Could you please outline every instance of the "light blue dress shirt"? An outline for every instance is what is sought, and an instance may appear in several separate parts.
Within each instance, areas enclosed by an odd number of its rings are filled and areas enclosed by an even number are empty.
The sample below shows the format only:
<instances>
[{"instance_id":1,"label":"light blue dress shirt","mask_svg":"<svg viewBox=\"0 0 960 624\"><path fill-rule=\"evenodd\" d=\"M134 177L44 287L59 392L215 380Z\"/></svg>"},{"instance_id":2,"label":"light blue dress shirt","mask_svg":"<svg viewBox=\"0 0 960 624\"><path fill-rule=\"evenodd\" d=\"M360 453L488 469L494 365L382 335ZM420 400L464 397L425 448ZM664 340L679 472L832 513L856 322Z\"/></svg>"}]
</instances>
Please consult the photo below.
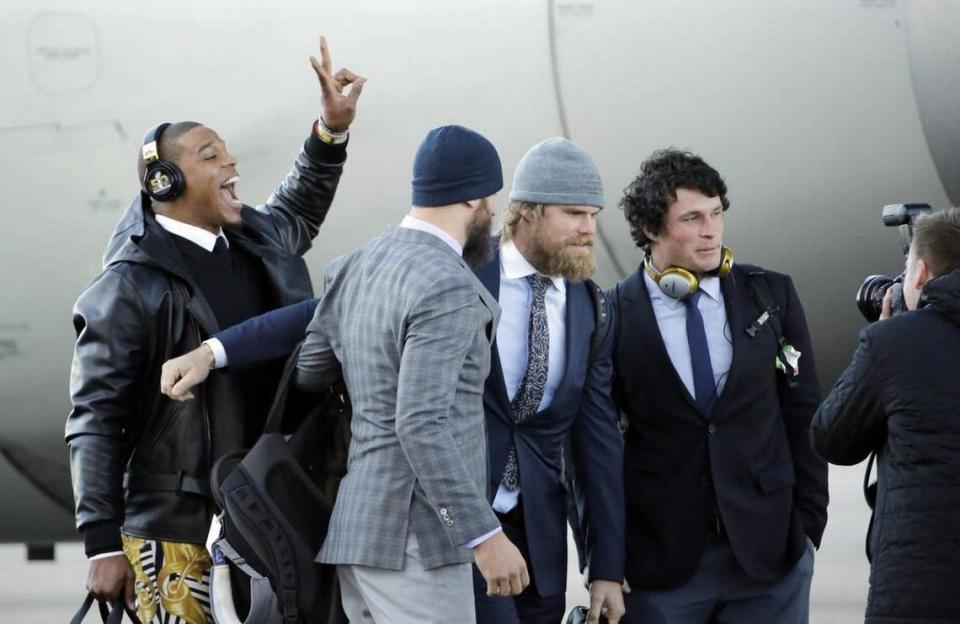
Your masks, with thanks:
<instances>
[{"instance_id":1,"label":"light blue dress shirt","mask_svg":"<svg viewBox=\"0 0 960 624\"><path fill-rule=\"evenodd\" d=\"M533 294L527 276L537 273L536 269L523 257L513 241L507 241L500 248L500 283L499 302L502 312L497 331L497 347L508 397L512 402L527 369L529 322ZM549 346L547 383L538 410L542 410L549 406L562 380L566 364L566 318L566 285L562 277L547 276L552 282L545 295L545 304L550 341ZM521 490L508 491L501 483L492 506L497 511L504 513L515 508ZM493 467L497 471L503 467Z\"/></svg>"},{"instance_id":2,"label":"light blue dress shirt","mask_svg":"<svg viewBox=\"0 0 960 624\"><path fill-rule=\"evenodd\" d=\"M695 396L692 365L686 331L686 310L683 301L665 295L650 276L644 271L644 278L658 326L669 357L675 369L691 396ZM728 323L719 277L706 277L699 282L704 296L700 297L697 306L702 315L710 353L710 358L718 395L722 392L731 366L733 353L732 335Z\"/></svg>"}]
</instances>

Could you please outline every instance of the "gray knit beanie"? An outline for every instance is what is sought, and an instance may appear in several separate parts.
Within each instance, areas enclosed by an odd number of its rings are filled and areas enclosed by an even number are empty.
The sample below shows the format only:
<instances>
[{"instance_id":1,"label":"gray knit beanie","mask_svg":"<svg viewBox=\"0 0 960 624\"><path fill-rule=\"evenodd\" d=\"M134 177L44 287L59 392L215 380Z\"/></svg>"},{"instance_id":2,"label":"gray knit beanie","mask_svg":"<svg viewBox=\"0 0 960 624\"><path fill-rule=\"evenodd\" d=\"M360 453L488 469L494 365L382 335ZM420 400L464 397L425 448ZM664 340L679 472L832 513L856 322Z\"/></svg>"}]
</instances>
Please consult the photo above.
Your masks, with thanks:
<instances>
[{"instance_id":1,"label":"gray knit beanie","mask_svg":"<svg viewBox=\"0 0 960 624\"><path fill-rule=\"evenodd\" d=\"M543 204L590 205L604 208L604 199L601 178L594 162L586 151L565 138L556 137L544 141L531 148L519 162L513 178L513 186L509 195L509 200Z\"/></svg>"}]
</instances>

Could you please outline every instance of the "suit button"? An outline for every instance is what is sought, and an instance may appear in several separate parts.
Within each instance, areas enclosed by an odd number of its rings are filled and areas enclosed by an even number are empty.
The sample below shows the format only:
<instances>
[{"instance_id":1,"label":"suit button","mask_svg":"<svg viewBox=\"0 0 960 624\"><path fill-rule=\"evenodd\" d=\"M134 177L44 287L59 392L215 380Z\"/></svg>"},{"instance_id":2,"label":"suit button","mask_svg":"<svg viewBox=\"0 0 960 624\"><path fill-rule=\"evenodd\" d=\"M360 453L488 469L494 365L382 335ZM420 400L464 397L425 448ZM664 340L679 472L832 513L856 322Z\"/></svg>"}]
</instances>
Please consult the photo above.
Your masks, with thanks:
<instances>
[{"instance_id":1,"label":"suit button","mask_svg":"<svg viewBox=\"0 0 960 624\"><path fill-rule=\"evenodd\" d=\"M716 432L716 428L715 425L711 424L708 427L708 431L710 434L714 434Z\"/></svg>"},{"instance_id":2,"label":"suit button","mask_svg":"<svg viewBox=\"0 0 960 624\"><path fill-rule=\"evenodd\" d=\"M448 512L447 508L444 507L439 509L439 512L441 516L446 517L448 516Z\"/></svg>"}]
</instances>

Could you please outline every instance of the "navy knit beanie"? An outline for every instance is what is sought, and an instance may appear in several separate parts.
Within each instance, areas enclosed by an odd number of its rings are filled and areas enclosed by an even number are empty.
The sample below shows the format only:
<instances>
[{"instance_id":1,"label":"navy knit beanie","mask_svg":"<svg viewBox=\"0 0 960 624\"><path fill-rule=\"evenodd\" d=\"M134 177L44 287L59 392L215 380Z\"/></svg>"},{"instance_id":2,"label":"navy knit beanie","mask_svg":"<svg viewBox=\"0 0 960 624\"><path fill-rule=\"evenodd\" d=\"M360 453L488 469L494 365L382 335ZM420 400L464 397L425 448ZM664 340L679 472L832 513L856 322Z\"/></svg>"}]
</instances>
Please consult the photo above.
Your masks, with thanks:
<instances>
[{"instance_id":1,"label":"navy knit beanie","mask_svg":"<svg viewBox=\"0 0 960 624\"><path fill-rule=\"evenodd\" d=\"M496 193L503 188L502 166L496 150L489 140L478 133L458 125L447 125L431 130L420 145L414 161L412 185L412 205L422 207L443 206L483 198Z\"/></svg>"}]
</instances>

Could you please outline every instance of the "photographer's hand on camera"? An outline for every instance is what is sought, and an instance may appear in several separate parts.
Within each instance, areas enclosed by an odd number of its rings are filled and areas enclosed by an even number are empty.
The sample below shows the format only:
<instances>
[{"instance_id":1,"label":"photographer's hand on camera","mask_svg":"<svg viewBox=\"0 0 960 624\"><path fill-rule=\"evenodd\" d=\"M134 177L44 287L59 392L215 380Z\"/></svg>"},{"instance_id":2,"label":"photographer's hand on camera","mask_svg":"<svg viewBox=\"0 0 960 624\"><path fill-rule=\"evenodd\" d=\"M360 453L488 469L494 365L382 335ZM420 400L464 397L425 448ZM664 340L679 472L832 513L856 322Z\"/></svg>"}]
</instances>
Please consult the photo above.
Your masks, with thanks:
<instances>
[{"instance_id":1,"label":"photographer's hand on camera","mask_svg":"<svg viewBox=\"0 0 960 624\"><path fill-rule=\"evenodd\" d=\"M892 305L893 289L889 287L884 294L880 316L879 316L878 320L885 320L891 318L893 315Z\"/></svg>"}]
</instances>

